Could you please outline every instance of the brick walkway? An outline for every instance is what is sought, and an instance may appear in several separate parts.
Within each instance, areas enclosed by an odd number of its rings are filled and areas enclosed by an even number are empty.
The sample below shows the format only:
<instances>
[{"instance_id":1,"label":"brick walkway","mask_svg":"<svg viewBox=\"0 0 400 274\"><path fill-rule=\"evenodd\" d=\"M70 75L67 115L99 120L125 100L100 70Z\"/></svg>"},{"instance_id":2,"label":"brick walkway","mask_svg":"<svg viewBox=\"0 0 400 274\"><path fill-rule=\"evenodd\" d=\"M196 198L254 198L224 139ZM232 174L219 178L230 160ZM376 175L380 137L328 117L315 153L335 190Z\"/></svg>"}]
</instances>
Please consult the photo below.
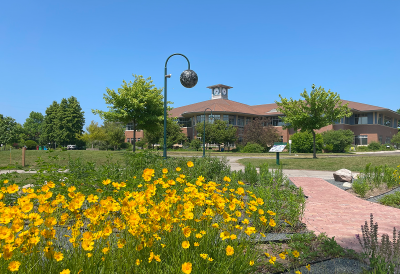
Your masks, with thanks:
<instances>
[{"instance_id":1,"label":"brick walkway","mask_svg":"<svg viewBox=\"0 0 400 274\"><path fill-rule=\"evenodd\" d=\"M343 247L361 251L361 247L354 235L359 234L362 239L361 226L367 221L369 227L370 221L370 213L372 213L374 222L378 222L378 238L380 243L380 236L384 233L388 234L391 241L393 237L393 226L398 232L400 229L400 209L390 207L366 201L356 197L319 178L290 177L290 180L297 186L302 188L306 196L308 196L303 222L307 224L308 229L315 231L317 235L324 232L330 237L335 236L335 240Z\"/></svg>"}]
</instances>

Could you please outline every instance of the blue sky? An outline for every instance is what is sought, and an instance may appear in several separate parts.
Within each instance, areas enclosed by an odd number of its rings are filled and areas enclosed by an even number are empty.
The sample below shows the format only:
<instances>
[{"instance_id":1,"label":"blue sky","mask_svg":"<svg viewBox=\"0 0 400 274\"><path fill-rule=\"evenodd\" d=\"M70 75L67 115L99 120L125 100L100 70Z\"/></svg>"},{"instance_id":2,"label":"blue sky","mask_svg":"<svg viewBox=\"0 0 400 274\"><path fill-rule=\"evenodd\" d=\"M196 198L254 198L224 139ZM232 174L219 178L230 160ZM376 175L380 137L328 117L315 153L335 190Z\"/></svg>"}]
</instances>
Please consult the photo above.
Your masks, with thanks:
<instances>
[{"instance_id":1,"label":"blue sky","mask_svg":"<svg viewBox=\"0 0 400 274\"><path fill-rule=\"evenodd\" d=\"M124 80L133 80L132 73L152 78L157 87L163 87L163 71L166 58L173 53L185 53L199 77L197 87L186 89L180 85L179 74L187 68L186 60L181 56L172 57L168 64L168 72L173 75L168 81L168 100L174 102L173 108L210 99L211 91L205 87L216 84L225 84L233 87L229 93L229 99L251 105L271 103L279 99L279 93L284 97L298 99L305 87L309 92L313 83L336 92L344 99L397 110L400 106L400 1L143 1L3 1L0 10L0 113L14 118L22 124L32 111L44 113L46 109L55 99L58 103L63 98L76 96L84 111L87 125L93 120L101 123L101 119L91 113L91 109L108 109L103 98L106 88L118 89Z\"/></svg>"}]
</instances>

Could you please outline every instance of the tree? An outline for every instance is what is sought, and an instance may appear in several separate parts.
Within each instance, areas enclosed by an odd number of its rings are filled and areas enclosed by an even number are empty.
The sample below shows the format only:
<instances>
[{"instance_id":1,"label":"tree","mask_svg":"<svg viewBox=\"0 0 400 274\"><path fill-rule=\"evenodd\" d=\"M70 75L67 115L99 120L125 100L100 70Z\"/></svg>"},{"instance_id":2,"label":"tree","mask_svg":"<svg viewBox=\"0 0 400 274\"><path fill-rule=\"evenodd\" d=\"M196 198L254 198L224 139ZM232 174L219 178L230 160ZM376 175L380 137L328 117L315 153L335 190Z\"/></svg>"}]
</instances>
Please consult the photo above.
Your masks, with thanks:
<instances>
[{"instance_id":1,"label":"tree","mask_svg":"<svg viewBox=\"0 0 400 274\"><path fill-rule=\"evenodd\" d=\"M234 143L237 139L236 132L237 132L237 128L232 125L227 123L226 121L216 120L211 124L211 123L207 124L206 122L206 142L209 143L213 143L218 144L220 150L221 143L222 144ZM196 125L196 129L198 136L202 136L203 132L203 127L204 127L203 123L200 123Z\"/></svg>"},{"instance_id":2,"label":"tree","mask_svg":"<svg viewBox=\"0 0 400 274\"><path fill-rule=\"evenodd\" d=\"M351 130L347 129L349 130L330 130L322 133L323 140L325 145L332 145L332 152L345 152L345 148L350 145L351 145L354 139L354 134Z\"/></svg>"},{"instance_id":3,"label":"tree","mask_svg":"<svg viewBox=\"0 0 400 274\"><path fill-rule=\"evenodd\" d=\"M396 145L396 148L399 149L400 149L400 132L397 133L397 134L392 137L391 142L394 145Z\"/></svg>"},{"instance_id":4,"label":"tree","mask_svg":"<svg viewBox=\"0 0 400 274\"><path fill-rule=\"evenodd\" d=\"M44 121L44 117L42 113L32 111L29 115L24 124L23 123L23 128L27 138L34 141L38 142L41 134L42 132Z\"/></svg>"},{"instance_id":5,"label":"tree","mask_svg":"<svg viewBox=\"0 0 400 274\"><path fill-rule=\"evenodd\" d=\"M270 124L270 119L265 118L257 118L253 120L244 127L243 136L243 142L245 146L248 143L253 143L261 145L264 149L268 147L272 147L273 143L279 140L279 135L277 129Z\"/></svg>"},{"instance_id":6,"label":"tree","mask_svg":"<svg viewBox=\"0 0 400 274\"><path fill-rule=\"evenodd\" d=\"M0 113L0 144L5 144L3 145L11 144L15 142L18 142L19 138L19 134L21 133L21 128L18 123L14 119L10 117L4 116Z\"/></svg>"},{"instance_id":7,"label":"tree","mask_svg":"<svg viewBox=\"0 0 400 274\"><path fill-rule=\"evenodd\" d=\"M190 142L190 145L189 143L190 148L195 149L197 151L201 148L202 144L202 143L199 139L195 138Z\"/></svg>"},{"instance_id":8,"label":"tree","mask_svg":"<svg viewBox=\"0 0 400 274\"><path fill-rule=\"evenodd\" d=\"M106 136L106 137L105 141L108 146L110 146L114 147L114 150L118 149L118 146L122 143L124 143L125 138L124 127L121 123L105 121L104 125L104 129Z\"/></svg>"},{"instance_id":9,"label":"tree","mask_svg":"<svg viewBox=\"0 0 400 274\"><path fill-rule=\"evenodd\" d=\"M93 147L95 142L105 141L107 137L104 127L98 126L98 123L92 120L90 125L86 127L86 132L78 138L86 142L91 144L93 149Z\"/></svg>"},{"instance_id":10,"label":"tree","mask_svg":"<svg viewBox=\"0 0 400 274\"><path fill-rule=\"evenodd\" d=\"M339 95L329 90L326 92L323 87L316 88L314 84L312 86L312 90L309 95L305 89L303 93L300 94L305 100L296 100L283 98L279 95L281 102L276 102L278 111L280 112L285 116L280 117L284 124L283 128L294 128L295 130L308 131L312 133L313 137L313 158L316 158L315 131L331 124L344 117L349 117L353 114L347 104L343 105Z\"/></svg>"},{"instance_id":11,"label":"tree","mask_svg":"<svg viewBox=\"0 0 400 274\"><path fill-rule=\"evenodd\" d=\"M134 129L134 139L133 150L135 153L136 130L146 130L151 131L157 129L163 120L164 107L163 106L163 96L161 95L162 89L158 89L153 85L150 77L145 79L140 75L133 75L134 79L133 84L130 80L129 84L124 80L121 88L119 88L117 92L108 88L106 90L107 93L103 97L110 111L92 110L93 114L99 114L101 118L110 121L120 122L125 125L129 123L133 123Z\"/></svg>"},{"instance_id":12,"label":"tree","mask_svg":"<svg viewBox=\"0 0 400 274\"><path fill-rule=\"evenodd\" d=\"M53 101L52 105L51 105L46 109L45 114L44 121L42 129L42 134L41 134L39 143L41 144L45 144L53 142L55 142L57 137L58 131L57 123L58 121L58 117L57 113L58 113L59 104L55 101Z\"/></svg>"},{"instance_id":13,"label":"tree","mask_svg":"<svg viewBox=\"0 0 400 274\"><path fill-rule=\"evenodd\" d=\"M187 140L187 139L186 135L182 132L181 126L172 118L171 117L167 117L167 148L172 148L174 144L179 144ZM148 130L144 132L144 138L146 142L154 146L154 144L162 144L163 146L163 141L164 135L163 126L160 124L157 128L153 128L153 130Z\"/></svg>"}]
</instances>

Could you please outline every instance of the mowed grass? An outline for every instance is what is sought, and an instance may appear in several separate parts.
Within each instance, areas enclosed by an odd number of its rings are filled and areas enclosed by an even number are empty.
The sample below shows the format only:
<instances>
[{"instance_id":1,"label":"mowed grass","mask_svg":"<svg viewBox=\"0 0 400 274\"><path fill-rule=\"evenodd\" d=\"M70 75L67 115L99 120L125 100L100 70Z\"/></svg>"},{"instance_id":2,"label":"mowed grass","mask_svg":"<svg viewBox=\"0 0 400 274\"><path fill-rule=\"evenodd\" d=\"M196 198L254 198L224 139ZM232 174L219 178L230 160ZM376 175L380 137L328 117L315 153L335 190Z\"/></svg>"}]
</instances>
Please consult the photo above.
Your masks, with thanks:
<instances>
[{"instance_id":1,"label":"mowed grass","mask_svg":"<svg viewBox=\"0 0 400 274\"><path fill-rule=\"evenodd\" d=\"M355 172L360 172L365 168L366 164L370 163L374 166L385 165L394 168L400 165L400 156L370 156L361 156L339 157L322 157L315 159L308 157L284 158L279 160L283 169L316 170L331 171L335 171L339 169L345 168ZM250 163L259 168L261 164L266 163L272 168L277 167L276 163L276 159L244 158L246 159L240 159L238 162L244 165Z\"/></svg>"},{"instance_id":2,"label":"mowed grass","mask_svg":"<svg viewBox=\"0 0 400 274\"><path fill-rule=\"evenodd\" d=\"M127 151L91 151L81 150L63 151L59 150L51 152L47 151L39 150L27 150L25 156L25 166L23 169L37 169L37 164L36 162L40 156L43 160L48 161L50 157L58 156L57 163L63 166L67 166L69 159L74 159L81 158L85 162L94 162L99 165L102 165L109 161L114 162L123 161L123 154ZM10 158L10 151L0 151L0 169L22 169L22 154L22 150L11 150L11 161Z\"/></svg>"}]
</instances>

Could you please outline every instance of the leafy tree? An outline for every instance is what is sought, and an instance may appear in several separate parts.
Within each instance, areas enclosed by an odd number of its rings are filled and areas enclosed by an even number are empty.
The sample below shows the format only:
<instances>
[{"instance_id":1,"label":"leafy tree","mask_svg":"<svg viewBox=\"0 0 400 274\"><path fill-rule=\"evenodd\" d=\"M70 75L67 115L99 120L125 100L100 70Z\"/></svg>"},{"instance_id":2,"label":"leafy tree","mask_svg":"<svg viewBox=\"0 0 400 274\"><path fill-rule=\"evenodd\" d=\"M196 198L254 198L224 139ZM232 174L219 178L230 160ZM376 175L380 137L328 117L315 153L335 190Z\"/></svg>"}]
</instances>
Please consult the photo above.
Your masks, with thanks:
<instances>
[{"instance_id":1,"label":"leafy tree","mask_svg":"<svg viewBox=\"0 0 400 274\"><path fill-rule=\"evenodd\" d=\"M163 115L164 111L163 104L163 96L161 95L162 89L158 89L153 85L150 77L145 79L140 75L133 75L134 81L128 83L124 80L121 88L116 91L107 88L103 98L108 105L109 111L93 110L91 111L95 114L99 114L101 118L110 121L120 122L124 124L133 123L134 127L134 138L133 151L135 151L136 130L146 130L151 131L157 129L163 120Z\"/></svg>"},{"instance_id":2,"label":"leafy tree","mask_svg":"<svg viewBox=\"0 0 400 274\"><path fill-rule=\"evenodd\" d=\"M27 140L25 143L26 146L28 150L35 150L37 145L38 145L35 141L31 140Z\"/></svg>"},{"instance_id":3,"label":"leafy tree","mask_svg":"<svg viewBox=\"0 0 400 274\"><path fill-rule=\"evenodd\" d=\"M25 135L26 133L26 138L31 139L29 140L39 141L40 135L41 135L44 122L44 117L42 113L32 111L29 115L24 124L23 125Z\"/></svg>"},{"instance_id":4,"label":"leafy tree","mask_svg":"<svg viewBox=\"0 0 400 274\"><path fill-rule=\"evenodd\" d=\"M331 145L332 147L332 152L338 153L339 152L344 152L346 147L352 144L354 137L354 133L350 130L330 130L322 133L323 140L325 145Z\"/></svg>"},{"instance_id":5,"label":"leafy tree","mask_svg":"<svg viewBox=\"0 0 400 274\"><path fill-rule=\"evenodd\" d=\"M172 148L174 144L179 144L187 140L187 139L186 135L182 132L181 126L172 118L171 117L167 117L167 148ZM145 131L144 136L145 141L153 146L154 149L154 144L158 144L163 145L163 141L164 135L163 127L160 123L159 126L150 131Z\"/></svg>"},{"instance_id":6,"label":"leafy tree","mask_svg":"<svg viewBox=\"0 0 400 274\"><path fill-rule=\"evenodd\" d=\"M244 153L262 153L266 150L265 149L262 145L255 143L248 142L243 148L242 151Z\"/></svg>"},{"instance_id":7,"label":"leafy tree","mask_svg":"<svg viewBox=\"0 0 400 274\"><path fill-rule=\"evenodd\" d=\"M208 123L210 122L206 121L205 126L205 143L207 144L214 143L213 138L214 140L214 134L213 129L216 127L212 125L214 124L212 123ZM195 129L196 127L197 137L198 137L202 138L198 141L200 141L202 146L203 143L204 129L204 122L200 122L202 123L197 123Z\"/></svg>"},{"instance_id":8,"label":"leafy tree","mask_svg":"<svg viewBox=\"0 0 400 274\"><path fill-rule=\"evenodd\" d=\"M42 132L39 143L42 144L46 144L50 142L55 142L57 137L58 131L58 127L57 125L58 121L58 117L57 112L58 114L59 104L55 101L53 101L52 105L51 105L46 109L45 114Z\"/></svg>"},{"instance_id":9,"label":"leafy tree","mask_svg":"<svg viewBox=\"0 0 400 274\"><path fill-rule=\"evenodd\" d=\"M318 151L322 151L323 145L323 139L321 134L317 133L315 135L315 146L314 145L313 138L314 140L312 133L309 131L305 131L301 132L298 132L292 135L291 138L292 142L291 146L291 150L294 152L301 153L309 153L313 152L314 147L316 147L317 152Z\"/></svg>"},{"instance_id":10,"label":"leafy tree","mask_svg":"<svg viewBox=\"0 0 400 274\"><path fill-rule=\"evenodd\" d=\"M18 142L19 138L19 134L21 133L21 128L18 123L14 119L10 117L4 116L0 113L0 144L5 144L3 145L11 144L15 142Z\"/></svg>"},{"instance_id":11,"label":"leafy tree","mask_svg":"<svg viewBox=\"0 0 400 274\"><path fill-rule=\"evenodd\" d=\"M206 123L206 143L214 143L219 145L219 151L222 144L234 143L237 139L237 128L230 124L225 121L220 120L216 120L212 123ZM202 122L196 125L197 136L203 136L203 128L204 126Z\"/></svg>"},{"instance_id":12,"label":"leafy tree","mask_svg":"<svg viewBox=\"0 0 400 274\"><path fill-rule=\"evenodd\" d=\"M305 100L294 100L291 98L289 100L279 95L281 102L276 102L278 109L283 115L281 118L284 124L283 128L294 128L297 132L298 128L302 131L308 131L312 133L313 137L313 158L316 158L316 130L320 129L333 123L339 119L345 117L350 117L352 113L347 104L343 105L339 95L329 90L327 92L323 87L316 88L313 83L310 94L307 93L306 89L300 94Z\"/></svg>"},{"instance_id":13,"label":"leafy tree","mask_svg":"<svg viewBox=\"0 0 400 274\"><path fill-rule=\"evenodd\" d=\"M98 123L92 120L90 125L86 127L86 132L78 138L80 139L90 144L91 144L92 148L93 148L95 142L105 141L107 137L104 127L98 126Z\"/></svg>"},{"instance_id":14,"label":"leafy tree","mask_svg":"<svg viewBox=\"0 0 400 274\"><path fill-rule=\"evenodd\" d=\"M391 142L394 145L396 145L396 148L399 149L400 149L400 132L397 133L397 134L392 137Z\"/></svg>"},{"instance_id":15,"label":"leafy tree","mask_svg":"<svg viewBox=\"0 0 400 274\"><path fill-rule=\"evenodd\" d=\"M144 140L139 140L141 141L137 141L136 144L137 146L143 149L145 147L146 143Z\"/></svg>"},{"instance_id":16,"label":"leafy tree","mask_svg":"<svg viewBox=\"0 0 400 274\"><path fill-rule=\"evenodd\" d=\"M125 128L121 123L105 121L104 124L104 129L106 136L105 141L108 146L112 146L115 151L121 143L124 143L125 137Z\"/></svg>"},{"instance_id":17,"label":"leafy tree","mask_svg":"<svg viewBox=\"0 0 400 274\"><path fill-rule=\"evenodd\" d=\"M202 141L198 140L200 139L195 138L190 142L189 146L191 146L189 147L197 151L201 148L202 144Z\"/></svg>"},{"instance_id":18,"label":"leafy tree","mask_svg":"<svg viewBox=\"0 0 400 274\"><path fill-rule=\"evenodd\" d=\"M252 143L261 145L264 149L273 145L273 143L279 140L279 135L277 129L270 124L270 119L265 118L257 118L253 120L244 127L243 138L243 142L245 146L248 143Z\"/></svg>"}]
</instances>

